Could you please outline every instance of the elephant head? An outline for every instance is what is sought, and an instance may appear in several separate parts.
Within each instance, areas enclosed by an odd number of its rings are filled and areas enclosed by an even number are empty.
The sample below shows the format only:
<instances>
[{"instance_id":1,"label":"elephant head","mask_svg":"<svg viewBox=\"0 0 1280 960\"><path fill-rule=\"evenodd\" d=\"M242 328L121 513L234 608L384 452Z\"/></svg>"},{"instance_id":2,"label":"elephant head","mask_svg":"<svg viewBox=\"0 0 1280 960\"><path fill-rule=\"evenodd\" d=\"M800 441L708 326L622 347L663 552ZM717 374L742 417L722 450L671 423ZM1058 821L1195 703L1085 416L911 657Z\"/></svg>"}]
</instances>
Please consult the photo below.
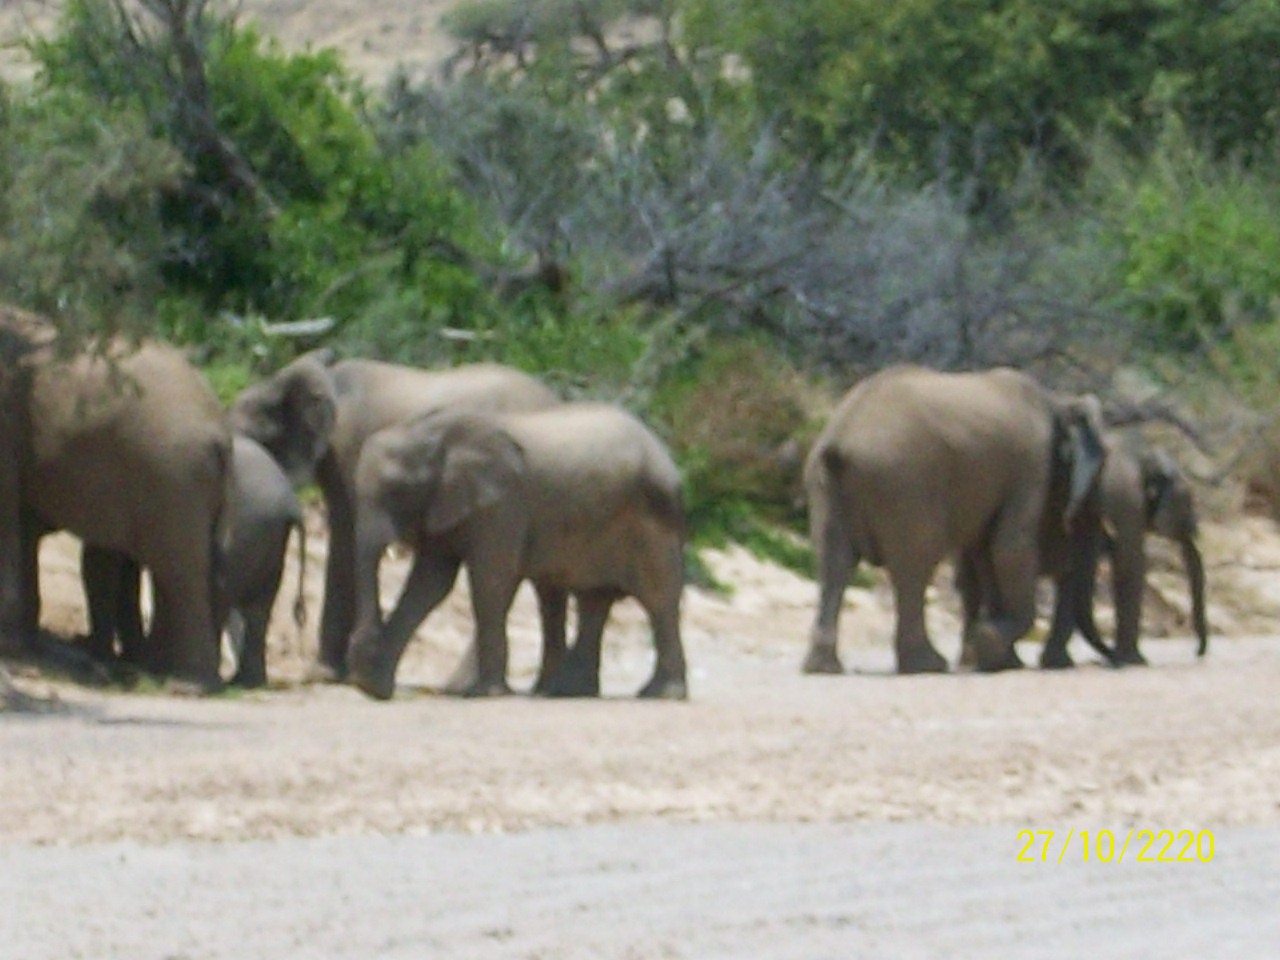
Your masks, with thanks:
<instances>
[{"instance_id":1,"label":"elephant head","mask_svg":"<svg viewBox=\"0 0 1280 960\"><path fill-rule=\"evenodd\" d=\"M1193 623L1198 639L1197 656L1203 656L1207 650L1208 634L1204 600L1205 577L1202 558L1196 540L1198 524L1192 488L1172 458L1165 450L1157 448L1143 453L1139 460L1147 530L1174 542L1180 547L1191 596Z\"/></svg>"},{"instance_id":2,"label":"elephant head","mask_svg":"<svg viewBox=\"0 0 1280 960\"><path fill-rule=\"evenodd\" d=\"M361 458L356 484L364 503L374 499L382 509L391 528L383 531L401 539L410 539L414 530L430 536L440 535L460 525L471 513L495 503L507 493L525 468L524 454L517 442L504 431L476 416L434 413L385 430L369 439Z\"/></svg>"},{"instance_id":3,"label":"elephant head","mask_svg":"<svg viewBox=\"0 0 1280 960\"><path fill-rule=\"evenodd\" d=\"M230 421L233 430L258 442L269 452L295 485L306 481L326 451L336 418L336 390L329 368L334 358L330 350L321 349L306 354L294 360L269 378L242 391L230 409Z\"/></svg>"}]
</instances>

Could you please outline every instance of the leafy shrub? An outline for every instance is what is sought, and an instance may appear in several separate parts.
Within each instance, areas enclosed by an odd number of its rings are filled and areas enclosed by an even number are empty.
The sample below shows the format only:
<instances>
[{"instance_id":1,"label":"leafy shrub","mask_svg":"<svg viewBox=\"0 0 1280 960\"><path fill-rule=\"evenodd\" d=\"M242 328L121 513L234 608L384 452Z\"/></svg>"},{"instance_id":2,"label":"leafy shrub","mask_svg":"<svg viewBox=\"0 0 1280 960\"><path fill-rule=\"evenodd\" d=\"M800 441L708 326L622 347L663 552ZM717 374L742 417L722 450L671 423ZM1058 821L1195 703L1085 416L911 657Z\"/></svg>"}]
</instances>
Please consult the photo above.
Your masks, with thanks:
<instances>
[{"instance_id":1,"label":"leafy shrub","mask_svg":"<svg viewBox=\"0 0 1280 960\"><path fill-rule=\"evenodd\" d=\"M1152 161L1131 172L1117 175L1112 167L1106 202L1116 211L1112 237L1120 250L1119 267L1124 294L1143 324L1146 343L1152 348L1188 352L1213 342L1226 343L1235 325L1274 322L1280 290L1280 194L1271 178L1260 171L1247 171L1233 164L1214 161L1191 144L1175 124Z\"/></svg>"},{"instance_id":2,"label":"leafy shrub","mask_svg":"<svg viewBox=\"0 0 1280 960\"><path fill-rule=\"evenodd\" d=\"M662 424L685 477L686 504L697 543L716 544L728 539L753 539L774 556L787 554L791 542L785 535L769 533L770 525L796 524L800 520L801 462L817 427L809 413L809 387L776 352L751 340L735 340L711 345L672 375L655 400L653 416ZM804 549L785 557L792 565L807 566Z\"/></svg>"}]
</instances>

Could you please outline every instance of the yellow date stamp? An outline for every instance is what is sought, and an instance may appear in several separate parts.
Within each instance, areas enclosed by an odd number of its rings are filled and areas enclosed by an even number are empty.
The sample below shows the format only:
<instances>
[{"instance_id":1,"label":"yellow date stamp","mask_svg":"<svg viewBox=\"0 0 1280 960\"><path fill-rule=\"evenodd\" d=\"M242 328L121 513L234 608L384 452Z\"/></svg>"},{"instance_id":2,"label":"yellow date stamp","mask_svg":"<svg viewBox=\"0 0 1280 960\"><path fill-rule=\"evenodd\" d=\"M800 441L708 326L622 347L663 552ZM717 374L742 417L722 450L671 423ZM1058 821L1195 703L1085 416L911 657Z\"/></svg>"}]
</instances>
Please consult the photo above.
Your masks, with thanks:
<instances>
[{"instance_id":1,"label":"yellow date stamp","mask_svg":"<svg viewBox=\"0 0 1280 960\"><path fill-rule=\"evenodd\" d=\"M1215 854L1215 842L1212 830L1130 828L1118 831L1107 829L1092 830L1072 828L1066 831L1047 829L1022 829L1017 832L1018 851L1015 859L1021 863L1058 863L1073 862L1124 863L1211 863Z\"/></svg>"}]
</instances>

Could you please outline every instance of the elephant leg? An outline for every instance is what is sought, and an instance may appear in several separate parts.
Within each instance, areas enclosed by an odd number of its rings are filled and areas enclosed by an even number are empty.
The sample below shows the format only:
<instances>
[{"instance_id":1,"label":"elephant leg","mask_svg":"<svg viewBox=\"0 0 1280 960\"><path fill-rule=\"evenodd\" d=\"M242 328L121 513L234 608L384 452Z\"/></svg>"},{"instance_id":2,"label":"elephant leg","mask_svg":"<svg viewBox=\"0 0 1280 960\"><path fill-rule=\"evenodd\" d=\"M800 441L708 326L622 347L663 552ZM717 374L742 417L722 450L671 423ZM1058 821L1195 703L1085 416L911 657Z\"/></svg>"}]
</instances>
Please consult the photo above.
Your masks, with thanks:
<instances>
[{"instance_id":1,"label":"elephant leg","mask_svg":"<svg viewBox=\"0 0 1280 960\"><path fill-rule=\"evenodd\" d=\"M237 658L237 668L229 683L247 689L261 688L267 684L266 651L266 637L275 594L273 589L270 595L259 596L238 606L232 614L238 613L241 620L240 632L241 636Z\"/></svg>"},{"instance_id":2,"label":"elephant leg","mask_svg":"<svg viewBox=\"0 0 1280 960\"><path fill-rule=\"evenodd\" d=\"M376 633L361 627L353 637L347 665L351 682L375 699L389 700L394 693L396 671L400 660L416 628L448 594L455 583L460 564L455 558L418 551L394 610Z\"/></svg>"},{"instance_id":3,"label":"elephant leg","mask_svg":"<svg viewBox=\"0 0 1280 960\"><path fill-rule=\"evenodd\" d=\"M959 666L971 668L977 665L975 631L981 619L983 595L990 593L991 573L982 569L982 552L975 550L965 550L957 557L955 584L962 601L963 620Z\"/></svg>"},{"instance_id":4,"label":"elephant leg","mask_svg":"<svg viewBox=\"0 0 1280 960\"><path fill-rule=\"evenodd\" d=\"M1089 538L1088 542L1075 545L1069 571L1057 578L1055 585L1056 595L1052 627L1041 656L1040 667L1048 669L1069 668L1074 664L1066 647L1072 634L1077 627L1088 644L1114 666L1117 662L1115 654L1104 642L1094 617L1094 596L1100 546L1094 538Z\"/></svg>"},{"instance_id":5,"label":"elephant leg","mask_svg":"<svg viewBox=\"0 0 1280 960\"><path fill-rule=\"evenodd\" d=\"M860 559L850 537L835 524L826 523L814 539L817 546L820 588L818 607L810 635L810 645L801 671L807 674L842 674L844 669L837 653L839 620L845 588Z\"/></svg>"},{"instance_id":6,"label":"elephant leg","mask_svg":"<svg viewBox=\"0 0 1280 960\"><path fill-rule=\"evenodd\" d=\"M974 633L978 669L986 672L1019 668L1022 664L1014 647L1015 642L1027 633L1035 623L1035 593L1039 562L1039 555L1034 543L1025 543L1026 536L1015 527L1001 537L993 538L990 556L992 580L989 617L976 626Z\"/></svg>"},{"instance_id":7,"label":"elephant leg","mask_svg":"<svg viewBox=\"0 0 1280 960\"><path fill-rule=\"evenodd\" d=\"M5 392L0 395L0 655L19 655L27 650L32 636L26 632L25 603L27 570L23 562L23 536L22 511L19 504L19 464L20 446L16 413L17 401ZM7 372L0 372L0 392L6 387Z\"/></svg>"},{"instance_id":8,"label":"elephant leg","mask_svg":"<svg viewBox=\"0 0 1280 960\"><path fill-rule=\"evenodd\" d=\"M1145 558L1140 541L1136 550L1124 550L1124 546L1118 543L1116 552L1112 558L1113 595L1116 620L1115 657L1117 664L1130 665L1143 665L1147 662L1138 649L1143 593L1145 586Z\"/></svg>"},{"instance_id":9,"label":"elephant leg","mask_svg":"<svg viewBox=\"0 0 1280 960\"><path fill-rule=\"evenodd\" d=\"M150 655L147 649L148 640L143 625L141 609L141 586L142 570L138 563L129 557L123 557L117 572L115 623L115 633L120 645L122 659L135 663L144 661Z\"/></svg>"},{"instance_id":10,"label":"elephant leg","mask_svg":"<svg viewBox=\"0 0 1280 960\"><path fill-rule=\"evenodd\" d=\"M610 611L618 595L614 590L587 590L575 594L578 616L578 627L574 645L568 652L556 673L552 676L545 692L549 697L599 697L602 635Z\"/></svg>"},{"instance_id":11,"label":"elephant leg","mask_svg":"<svg viewBox=\"0 0 1280 960\"><path fill-rule=\"evenodd\" d=\"M637 694L642 699L687 700L687 671L680 631L679 614L679 594L656 604L645 604L653 631L656 657L654 670L650 679Z\"/></svg>"},{"instance_id":12,"label":"elephant leg","mask_svg":"<svg viewBox=\"0 0 1280 960\"><path fill-rule=\"evenodd\" d=\"M513 564L504 559L493 564L468 562L468 569L476 628L475 637L476 671L474 681L461 691L467 696L500 696L511 692L506 680L509 645L506 627L507 616L521 579Z\"/></svg>"},{"instance_id":13,"label":"elephant leg","mask_svg":"<svg viewBox=\"0 0 1280 960\"><path fill-rule=\"evenodd\" d=\"M349 643L357 622L355 515L352 499L331 456L326 456L318 466L316 475L323 492L327 511L330 538L325 571L325 586L319 633L318 658L308 678L317 682L341 682L346 676Z\"/></svg>"},{"instance_id":14,"label":"elephant leg","mask_svg":"<svg viewBox=\"0 0 1280 960\"><path fill-rule=\"evenodd\" d=\"M154 611L147 658L149 668L202 692L210 692L220 688L220 624L215 623L216 589L214 563L215 544L212 527L198 531L171 529L167 538L151 544L151 556L138 558L150 570L154 591Z\"/></svg>"},{"instance_id":15,"label":"elephant leg","mask_svg":"<svg viewBox=\"0 0 1280 960\"><path fill-rule=\"evenodd\" d=\"M1075 612L1079 605L1075 595L1075 589L1069 577L1061 577L1055 583L1055 600L1051 628L1040 657L1040 668L1045 669L1061 669L1073 667L1074 663L1067 649L1068 642L1076 628L1076 619Z\"/></svg>"},{"instance_id":16,"label":"elephant leg","mask_svg":"<svg viewBox=\"0 0 1280 960\"><path fill-rule=\"evenodd\" d=\"M121 578L124 556L118 552L84 544L81 554L81 576L85 594L89 626L89 632L86 648L91 655L103 661L113 660L116 655L115 643L117 628L117 617L121 607L120 593L122 582Z\"/></svg>"},{"instance_id":17,"label":"elephant leg","mask_svg":"<svg viewBox=\"0 0 1280 960\"><path fill-rule=\"evenodd\" d=\"M568 592L561 588L539 585L535 585L543 636L542 660L538 676L533 688L534 694L547 694L551 692L550 683L560 670L565 659L566 645L566 621ZM579 616L581 619L581 601L579 601Z\"/></svg>"},{"instance_id":18,"label":"elephant leg","mask_svg":"<svg viewBox=\"0 0 1280 960\"><path fill-rule=\"evenodd\" d=\"M905 569L890 567L890 574L894 589L896 614L895 647L898 673L907 674L947 671L947 662L928 639L924 614L925 592L932 573L932 567L926 568L909 567Z\"/></svg>"}]
</instances>

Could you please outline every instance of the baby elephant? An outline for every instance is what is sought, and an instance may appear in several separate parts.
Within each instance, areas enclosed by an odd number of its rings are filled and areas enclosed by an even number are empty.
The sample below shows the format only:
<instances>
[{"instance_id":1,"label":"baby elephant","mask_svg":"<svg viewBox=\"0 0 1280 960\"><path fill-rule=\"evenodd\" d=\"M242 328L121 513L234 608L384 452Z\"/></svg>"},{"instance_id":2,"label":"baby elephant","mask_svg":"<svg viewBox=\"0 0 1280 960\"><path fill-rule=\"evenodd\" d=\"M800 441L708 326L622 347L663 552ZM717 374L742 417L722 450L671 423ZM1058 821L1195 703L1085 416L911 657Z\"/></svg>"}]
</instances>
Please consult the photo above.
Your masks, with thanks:
<instances>
[{"instance_id":1,"label":"baby elephant","mask_svg":"<svg viewBox=\"0 0 1280 960\"><path fill-rule=\"evenodd\" d=\"M472 695L507 694L507 616L519 583L530 579L538 592L544 628L543 664L536 690L558 695L598 695L601 636L611 605L622 596L634 596L650 617L656 651L655 669L639 696L674 699L686 698L686 669L679 624L685 529L678 470L662 443L636 418L612 406L578 403L522 414L437 413L409 420L376 433L362 450L357 473L357 620L348 665L351 681L374 698L391 698L399 660L415 628L448 594L462 565L467 567L475 619L475 672L462 692ZM398 604L383 623L378 594L378 566L387 545L398 540L413 546L415 559ZM565 651L564 610L570 592L578 603L579 625L575 647Z\"/></svg>"},{"instance_id":2,"label":"baby elephant","mask_svg":"<svg viewBox=\"0 0 1280 960\"><path fill-rule=\"evenodd\" d=\"M296 526L300 539L300 573L294 617L300 626L305 612L301 590L305 569L305 533L300 505L286 475L267 451L255 441L237 434L233 439L233 465L235 488L230 535L223 559L225 605L231 609L226 624L237 652L237 670L231 682L248 688L266 685L266 632L283 571L289 532ZM86 546L81 564L89 610L91 651L109 659L116 635L120 638L122 659L133 662L143 662L135 653L144 642L139 607L139 568L132 560L113 552Z\"/></svg>"}]
</instances>

